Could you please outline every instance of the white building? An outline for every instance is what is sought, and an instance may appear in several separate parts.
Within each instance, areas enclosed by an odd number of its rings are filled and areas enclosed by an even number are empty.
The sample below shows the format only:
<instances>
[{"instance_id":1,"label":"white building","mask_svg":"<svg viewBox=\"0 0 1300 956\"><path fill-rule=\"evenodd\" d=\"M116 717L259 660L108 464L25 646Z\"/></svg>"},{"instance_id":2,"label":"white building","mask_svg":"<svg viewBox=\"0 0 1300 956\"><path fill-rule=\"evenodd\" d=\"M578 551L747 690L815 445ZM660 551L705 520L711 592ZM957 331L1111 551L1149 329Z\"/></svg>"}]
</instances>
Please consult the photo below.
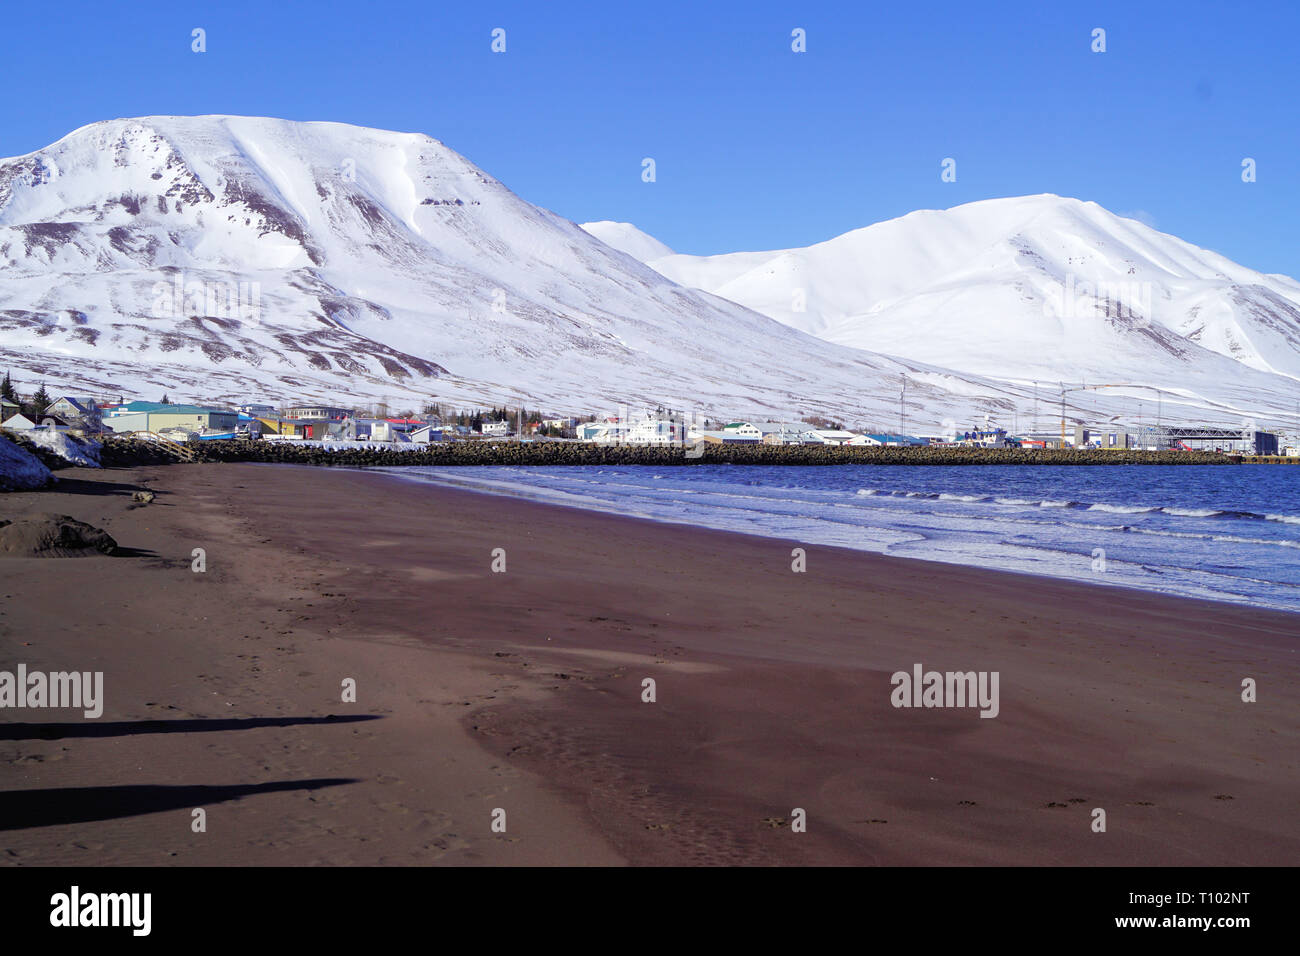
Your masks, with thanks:
<instances>
[{"instance_id":1,"label":"white building","mask_svg":"<svg viewBox=\"0 0 1300 956\"><path fill-rule=\"evenodd\" d=\"M302 405L288 408L285 418L292 420L304 419L341 421L349 416L350 410L344 408L320 405Z\"/></svg>"},{"instance_id":2,"label":"white building","mask_svg":"<svg viewBox=\"0 0 1300 956\"><path fill-rule=\"evenodd\" d=\"M483 421L480 428L480 433L485 436L506 436L510 434L510 426L508 421Z\"/></svg>"},{"instance_id":3,"label":"white building","mask_svg":"<svg viewBox=\"0 0 1300 956\"><path fill-rule=\"evenodd\" d=\"M681 422L665 419L646 418L633 422L628 430L626 440L627 444L648 445L666 445L682 443L684 437L684 428Z\"/></svg>"},{"instance_id":4,"label":"white building","mask_svg":"<svg viewBox=\"0 0 1300 956\"><path fill-rule=\"evenodd\" d=\"M809 444L844 445L857 444L864 444L864 437L850 431L842 430L817 429L806 431L803 436L803 442Z\"/></svg>"},{"instance_id":5,"label":"white building","mask_svg":"<svg viewBox=\"0 0 1300 956\"><path fill-rule=\"evenodd\" d=\"M0 423L0 427L17 431L24 431L33 429L37 427L35 422L32 421L26 416L20 413L12 416Z\"/></svg>"},{"instance_id":6,"label":"white building","mask_svg":"<svg viewBox=\"0 0 1300 956\"><path fill-rule=\"evenodd\" d=\"M575 433L579 440L600 444L670 445L693 439L695 435L686 436L684 421L667 418L648 417L629 421L616 419L599 422L582 423L576 426Z\"/></svg>"},{"instance_id":7,"label":"white building","mask_svg":"<svg viewBox=\"0 0 1300 956\"><path fill-rule=\"evenodd\" d=\"M736 435L743 438L748 438L758 441L762 440L763 434L759 427L752 423L743 421L727 423L722 430Z\"/></svg>"}]
</instances>

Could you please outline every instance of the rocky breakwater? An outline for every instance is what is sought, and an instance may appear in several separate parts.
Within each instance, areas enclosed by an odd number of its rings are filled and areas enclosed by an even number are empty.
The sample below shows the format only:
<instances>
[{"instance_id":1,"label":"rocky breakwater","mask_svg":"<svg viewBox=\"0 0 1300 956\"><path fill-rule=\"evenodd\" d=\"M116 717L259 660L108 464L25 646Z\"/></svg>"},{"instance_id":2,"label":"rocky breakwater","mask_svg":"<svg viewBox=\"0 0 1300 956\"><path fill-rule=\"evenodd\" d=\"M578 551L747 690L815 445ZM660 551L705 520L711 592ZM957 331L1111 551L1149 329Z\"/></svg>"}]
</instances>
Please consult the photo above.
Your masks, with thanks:
<instances>
[{"instance_id":1,"label":"rocky breakwater","mask_svg":"<svg viewBox=\"0 0 1300 956\"><path fill-rule=\"evenodd\" d=\"M415 446L331 448L327 445L282 442L222 440L190 443L198 461L286 463L352 467L491 465L535 466L554 465L620 465L683 466L706 464L793 466L859 464L900 465L1221 465L1235 463L1239 459L1211 452L1064 449L1058 450L1008 448L910 447L863 447L808 445L607 446L573 442L509 442L463 441Z\"/></svg>"}]
</instances>

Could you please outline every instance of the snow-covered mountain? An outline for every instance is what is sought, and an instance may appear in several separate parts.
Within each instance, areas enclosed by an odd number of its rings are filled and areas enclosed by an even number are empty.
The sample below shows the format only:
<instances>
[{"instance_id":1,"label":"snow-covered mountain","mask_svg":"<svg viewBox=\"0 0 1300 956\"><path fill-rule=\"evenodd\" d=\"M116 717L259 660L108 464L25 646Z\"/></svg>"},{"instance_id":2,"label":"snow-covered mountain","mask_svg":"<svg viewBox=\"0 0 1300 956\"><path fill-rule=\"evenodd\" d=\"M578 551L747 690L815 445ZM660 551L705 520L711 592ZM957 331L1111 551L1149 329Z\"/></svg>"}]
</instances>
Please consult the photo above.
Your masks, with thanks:
<instances>
[{"instance_id":1,"label":"snow-covered mountain","mask_svg":"<svg viewBox=\"0 0 1300 956\"><path fill-rule=\"evenodd\" d=\"M670 280L733 300L830 342L954 368L1006 382L1121 384L1159 388L1168 400L1220 408L1248 403L1255 413L1292 416L1300 394L1300 283L1285 276L1261 274L1086 201L1043 195L975 202L943 211L921 211L861 229L806 248L709 256L658 255L642 259ZM632 254L654 249L657 241L629 225L601 223L593 232ZM1106 394L1156 397L1149 388L1106 389Z\"/></svg>"},{"instance_id":2,"label":"snow-covered mountain","mask_svg":"<svg viewBox=\"0 0 1300 956\"><path fill-rule=\"evenodd\" d=\"M901 418L899 392L906 375L908 423L918 426L1027 416L1036 376L1046 382L1098 373L1101 381L1160 381L1167 416L1232 421L1290 406L1296 324L1300 288L1289 279L1262 276L1084 204L1039 197L907 217L806 250L694 260L618 223L593 224L590 231L521 199L455 152L426 136L323 123L211 116L126 119L91 124L38 152L0 162L0 361L26 389L42 379L54 391L222 402L322 400L344 403L525 405L572 413L646 403L719 414L786 418L811 414L890 428ZM1131 260L1137 277L1194 276L1169 287L1180 317L1154 309L1152 323L1091 315L1048 321L1033 311L1052 282ZM1066 404L1090 420L1117 415L1130 421L1141 392L1068 396ZM1216 317L1226 289L1234 290L1233 322ZM798 287L806 289L807 310L780 309ZM858 239L874 230L894 230L882 239Z\"/></svg>"},{"instance_id":3,"label":"snow-covered mountain","mask_svg":"<svg viewBox=\"0 0 1300 956\"><path fill-rule=\"evenodd\" d=\"M916 421L966 420L987 410L999 415L1026 400L1022 391L980 379L827 343L732 302L675 284L560 217L526 202L456 153L427 136L320 123L224 116L123 119L92 124L35 153L0 162L0 362L20 381L105 395L216 401L311 400L514 404L574 412L641 403L712 412L782 417L813 412L852 421L895 421L900 376L908 374Z\"/></svg>"}]
</instances>

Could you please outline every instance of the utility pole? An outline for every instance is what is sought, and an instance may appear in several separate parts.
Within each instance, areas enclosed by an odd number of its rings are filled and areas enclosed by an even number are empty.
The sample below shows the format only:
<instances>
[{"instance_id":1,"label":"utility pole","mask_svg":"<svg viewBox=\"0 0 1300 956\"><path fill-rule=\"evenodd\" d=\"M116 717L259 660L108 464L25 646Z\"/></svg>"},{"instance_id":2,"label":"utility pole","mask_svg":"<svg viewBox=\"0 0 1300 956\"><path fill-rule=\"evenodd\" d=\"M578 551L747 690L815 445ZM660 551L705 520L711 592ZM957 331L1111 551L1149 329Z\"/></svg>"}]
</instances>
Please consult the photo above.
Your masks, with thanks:
<instances>
[{"instance_id":1,"label":"utility pole","mask_svg":"<svg viewBox=\"0 0 1300 956\"><path fill-rule=\"evenodd\" d=\"M1158 401L1156 432L1156 442L1157 450L1163 450L1164 440L1162 421L1162 392L1157 388L1157 403Z\"/></svg>"},{"instance_id":2,"label":"utility pole","mask_svg":"<svg viewBox=\"0 0 1300 956\"><path fill-rule=\"evenodd\" d=\"M1060 384L1061 391L1060 396L1060 447L1063 451L1065 446L1065 391L1063 381Z\"/></svg>"},{"instance_id":3,"label":"utility pole","mask_svg":"<svg viewBox=\"0 0 1300 956\"><path fill-rule=\"evenodd\" d=\"M902 386L900 402L900 437L906 435L906 374L902 373Z\"/></svg>"}]
</instances>

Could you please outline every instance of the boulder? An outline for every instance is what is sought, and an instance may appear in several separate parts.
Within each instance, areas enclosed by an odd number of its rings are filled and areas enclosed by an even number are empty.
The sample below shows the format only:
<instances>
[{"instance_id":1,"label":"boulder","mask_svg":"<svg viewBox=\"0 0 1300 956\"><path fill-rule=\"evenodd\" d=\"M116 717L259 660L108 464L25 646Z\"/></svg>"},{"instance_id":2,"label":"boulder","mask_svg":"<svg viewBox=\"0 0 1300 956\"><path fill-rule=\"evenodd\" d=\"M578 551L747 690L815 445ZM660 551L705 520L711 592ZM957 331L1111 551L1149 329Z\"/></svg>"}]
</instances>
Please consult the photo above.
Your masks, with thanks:
<instances>
[{"instance_id":1,"label":"boulder","mask_svg":"<svg viewBox=\"0 0 1300 956\"><path fill-rule=\"evenodd\" d=\"M104 531L65 515L41 513L10 521L0 521L0 553L9 556L44 557L80 557L98 553L111 555L118 549L114 539Z\"/></svg>"}]
</instances>

